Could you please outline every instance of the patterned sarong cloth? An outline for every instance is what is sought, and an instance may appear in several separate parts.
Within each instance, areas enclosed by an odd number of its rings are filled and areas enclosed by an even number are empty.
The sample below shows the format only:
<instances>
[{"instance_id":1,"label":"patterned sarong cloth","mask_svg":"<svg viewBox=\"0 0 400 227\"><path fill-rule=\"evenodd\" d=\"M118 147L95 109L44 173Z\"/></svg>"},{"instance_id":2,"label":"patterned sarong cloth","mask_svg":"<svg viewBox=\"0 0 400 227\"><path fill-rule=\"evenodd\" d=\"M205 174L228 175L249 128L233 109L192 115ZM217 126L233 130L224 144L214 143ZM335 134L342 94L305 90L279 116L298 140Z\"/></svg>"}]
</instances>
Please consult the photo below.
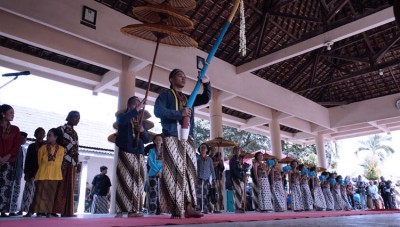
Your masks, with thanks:
<instances>
[{"instance_id":1,"label":"patterned sarong cloth","mask_svg":"<svg viewBox=\"0 0 400 227\"><path fill-rule=\"evenodd\" d=\"M71 164L64 161L64 163L62 166L62 172L63 180L59 181L57 181L58 183L55 200L52 213L59 213L66 217L72 217L74 214L74 196L75 166L71 165Z\"/></svg>"},{"instance_id":2,"label":"patterned sarong cloth","mask_svg":"<svg viewBox=\"0 0 400 227\"><path fill-rule=\"evenodd\" d=\"M177 137L166 137L164 140L165 149L163 149L163 164L162 175L160 185L160 201L161 211L165 213L170 213L176 215L180 215L184 212L186 204L191 203L193 207L197 205L196 196L196 192L195 181L197 177L197 161L193 139L191 138L184 142L179 141Z\"/></svg>"},{"instance_id":3,"label":"patterned sarong cloth","mask_svg":"<svg viewBox=\"0 0 400 227\"><path fill-rule=\"evenodd\" d=\"M238 179L232 179L233 184L234 198L235 209L236 211L244 209L243 204L244 183Z\"/></svg>"},{"instance_id":4,"label":"patterned sarong cloth","mask_svg":"<svg viewBox=\"0 0 400 227\"><path fill-rule=\"evenodd\" d=\"M316 210L320 211L322 210L327 209L326 200L325 202L325 197L320 186L314 186L314 205Z\"/></svg>"},{"instance_id":5,"label":"patterned sarong cloth","mask_svg":"<svg viewBox=\"0 0 400 227\"><path fill-rule=\"evenodd\" d=\"M197 211L208 212L208 197L210 185L209 181L200 179L197 179L196 191L197 197L197 204L196 209Z\"/></svg>"},{"instance_id":6,"label":"patterned sarong cloth","mask_svg":"<svg viewBox=\"0 0 400 227\"><path fill-rule=\"evenodd\" d=\"M301 192L303 197L304 207L306 211L310 211L313 210L313 200L309 185L306 183L302 183L301 186Z\"/></svg>"},{"instance_id":7,"label":"patterned sarong cloth","mask_svg":"<svg viewBox=\"0 0 400 227\"><path fill-rule=\"evenodd\" d=\"M223 181L221 180L217 180L215 181L215 185L218 195L218 200L216 204L216 209L217 211L221 211L224 210L223 196L225 195L223 189L224 188L223 185Z\"/></svg>"},{"instance_id":8,"label":"patterned sarong cloth","mask_svg":"<svg viewBox=\"0 0 400 227\"><path fill-rule=\"evenodd\" d=\"M273 209L272 198L269 180L268 177L261 177L263 178L259 178L259 192L258 196L259 210L262 211L270 211Z\"/></svg>"},{"instance_id":9,"label":"patterned sarong cloth","mask_svg":"<svg viewBox=\"0 0 400 227\"><path fill-rule=\"evenodd\" d=\"M259 210L259 186L254 183L253 182L252 189L252 196L253 194L252 205L254 210Z\"/></svg>"},{"instance_id":10,"label":"patterned sarong cloth","mask_svg":"<svg viewBox=\"0 0 400 227\"><path fill-rule=\"evenodd\" d=\"M59 182L54 180L39 180L35 182L35 188L36 186L35 195L32 204L32 209L33 213L52 213L54 206L57 202L55 199L56 194L57 186Z\"/></svg>"},{"instance_id":11,"label":"patterned sarong cloth","mask_svg":"<svg viewBox=\"0 0 400 227\"><path fill-rule=\"evenodd\" d=\"M145 180L147 176L147 171L145 162L143 154L133 154L125 152L121 149L118 156L117 171L117 178L116 201L116 213L130 212L134 213L142 211L144 199L143 197Z\"/></svg>"},{"instance_id":12,"label":"patterned sarong cloth","mask_svg":"<svg viewBox=\"0 0 400 227\"><path fill-rule=\"evenodd\" d=\"M13 181L14 177L13 175L14 171L14 167L8 163L7 163L0 165L0 212L9 212L12 192Z\"/></svg>"},{"instance_id":13,"label":"patterned sarong cloth","mask_svg":"<svg viewBox=\"0 0 400 227\"><path fill-rule=\"evenodd\" d=\"M304 206L303 197L301 191L300 184L297 180L297 182L294 182L291 187L291 200L292 210L296 211L300 211L304 210Z\"/></svg>"},{"instance_id":14,"label":"patterned sarong cloth","mask_svg":"<svg viewBox=\"0 0 400 227\"><path fill-rule=\"evenodd\" d=\"M322 189L325 199L326 203L326 210L331 211L329 210L334 210L335 208L335 202L332 194L330 188L325 187L323 188Z\"/></svg>"},{"instance_id":15,"label":"patterned sarong cloth","mask_svg":"<svg viewBox=\"0 0 400 227\"><path fill-rule=\"evenodd\" d=\"M159 186L158 180L159 182L159 178L154 176L155 177L149 177L149 189L148 193L149 207L149 214L156 214L158 209L159 209L159 188L158 184Z\"/></svg>"},{"instance_id":16,"label":"patterned sarong cloth","mask_svg":"<svg viewBox=\"0 0 400 227\"><path fill-rule=\"evenodd\" d=\"M30 207L32 203L35 192L35 181L34 179L30 179L26 181L25 182L25 183L22 200L21 203L21 211L28 212Z\"/></svg>"},{"instance_id":17,"label":"patterned sarong cloth","mask_svg":"<svg viewBox=\"0 0 400 227\"><path fill-rule=\"evenodd\" d=\"M91 213L94 214L108 214L109 212L108 207L108 203L107 196L103 196L95 195L94 194L93 199Z\"/></svg>"},{"instance_id":18,"label":"patterned sarong cloth","mask_svg":"<svg viewBox=\"0 0 400 227\"><path fill-rule=\"evenodd\" d=\"M287 201L285 193L283 186L283 184L281 180L276 180L273 182L272 189L272 196L274 208L275 212L280 212L287 211Z\"/></svg>"},{"instance_id":19,"label":"patterned sarong cloth","mask_svg":"<svg viewBox=\"0 0 400 227\"><path fill-rule=\"evenodd\" d=\"M12 190L10 206L10 213L14 213L18 212L18 199L20 194L21 188L21 180L14 179L12 186Z\"/></svg>"}]
</instances>

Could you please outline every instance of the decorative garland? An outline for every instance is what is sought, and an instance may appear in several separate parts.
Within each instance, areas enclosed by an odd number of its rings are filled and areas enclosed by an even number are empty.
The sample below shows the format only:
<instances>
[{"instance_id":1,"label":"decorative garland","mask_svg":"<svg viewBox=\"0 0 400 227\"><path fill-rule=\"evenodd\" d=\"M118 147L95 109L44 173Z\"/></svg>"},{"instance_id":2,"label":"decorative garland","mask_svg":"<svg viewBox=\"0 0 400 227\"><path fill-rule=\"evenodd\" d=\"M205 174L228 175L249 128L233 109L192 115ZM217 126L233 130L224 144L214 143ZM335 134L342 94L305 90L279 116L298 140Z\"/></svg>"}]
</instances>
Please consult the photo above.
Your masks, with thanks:
<instances>
[{"instance_id":1,"label":"decorative garland","mask_svg":"<svg viewBox=\"0 0 400 227\"><path fill-rule=\"evenodd\" d=\"M59 145L56 145L55 147L55 151L53 155L51 153L51 148L50 144L47 144L46 149L47 147L48 159L49 163L51 161L55 161L56 157L59 147Z\"/></svg>"},{"instance_id":2,"label":"decorative garland","mask_svg":"<svg viewBox=\"0 0 400 227\"><path fill-rule=\"evenodd\" d=\"M245 56L246 54L246 43L245 26L245 18L244 5L244 1L242 0L240 2L240 34L239 32L240 39L239 48L239 52L241 56Z\"/></svg>"}]
</instances>

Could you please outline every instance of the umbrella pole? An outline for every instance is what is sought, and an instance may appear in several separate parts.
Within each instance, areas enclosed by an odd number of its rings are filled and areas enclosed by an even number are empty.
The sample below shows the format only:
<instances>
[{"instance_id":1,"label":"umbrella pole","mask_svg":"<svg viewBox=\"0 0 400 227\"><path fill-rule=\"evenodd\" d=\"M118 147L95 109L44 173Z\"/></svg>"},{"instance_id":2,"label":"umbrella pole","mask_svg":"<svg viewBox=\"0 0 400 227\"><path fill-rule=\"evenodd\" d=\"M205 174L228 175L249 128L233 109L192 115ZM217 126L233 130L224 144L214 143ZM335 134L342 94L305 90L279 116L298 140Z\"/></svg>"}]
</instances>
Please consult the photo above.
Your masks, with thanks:
<instances>
[{"instance_id":1,"label":"umbrella pole","mask_svg":"<svg viewBox=\"0 0 400 227\"><path fill-rule=\"evenodd\" d=\"M155 62L157 56L160 40L161 39L160 35L157 35L156 49L155 50L152 62L151 69L148 82L147 88L145 94L145 96L143 100L145 100L143 108L141 113L139 119L138 125L141 127L144 114L146 103L150 87L153 73ZM135 146L139 145L138 144L139 139L140 135L140 129L137 134L135 142Z\"/></svg>"}]
</instances>

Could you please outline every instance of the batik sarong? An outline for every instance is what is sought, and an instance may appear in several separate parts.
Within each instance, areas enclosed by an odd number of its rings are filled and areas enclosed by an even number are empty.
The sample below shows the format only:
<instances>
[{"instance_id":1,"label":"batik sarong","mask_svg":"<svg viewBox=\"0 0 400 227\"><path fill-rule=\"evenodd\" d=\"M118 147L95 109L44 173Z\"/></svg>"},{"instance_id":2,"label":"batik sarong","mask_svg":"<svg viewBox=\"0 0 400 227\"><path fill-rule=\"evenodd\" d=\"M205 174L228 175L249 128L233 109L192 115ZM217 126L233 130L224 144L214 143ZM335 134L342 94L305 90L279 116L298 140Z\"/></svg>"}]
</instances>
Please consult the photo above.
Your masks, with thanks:
<instances>
[{"instance_id":1,"label":"batik sarong","mask_svg":"<svg viewBox=\"0 0 400 227\"><path fill-rule=\"evenodd\" d=\"M164 140L163 158L162 175L160 185L160 201L161 211L165 213L170 213L176 215L180 215L184 212L186 204L190 203L195 207L197 203L196 198L196 183L195 181L197 177L197 161L193 139L190 138L184 142L179 141L177 137L166 137Z\"/></svg>"},{"instance_id":2,"label":"batik sarong","mask_svg":"<svg viewBox=\"0 0 400 227\"><path fill-rule=\"evenodd\" d=\"M147 176L147 172L146 165L144 160L144 156L140 154L133 154L125 152L120 150L118 155L117 172L117 178L116 201L116 212L121 213L125 212L134 213L141 212L143 207L144 198L143 197L145 180Z\"/></svg>"}]
</instances>

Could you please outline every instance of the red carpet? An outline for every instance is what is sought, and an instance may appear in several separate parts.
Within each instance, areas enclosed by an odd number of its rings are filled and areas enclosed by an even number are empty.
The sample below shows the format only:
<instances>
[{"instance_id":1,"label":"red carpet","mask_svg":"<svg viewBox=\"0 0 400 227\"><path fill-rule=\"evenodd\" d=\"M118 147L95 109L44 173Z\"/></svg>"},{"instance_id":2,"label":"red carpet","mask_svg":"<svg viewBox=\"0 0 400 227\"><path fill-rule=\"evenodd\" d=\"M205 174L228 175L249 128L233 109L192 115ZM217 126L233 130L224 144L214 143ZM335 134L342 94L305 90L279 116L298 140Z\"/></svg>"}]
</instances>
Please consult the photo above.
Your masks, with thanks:
<instances>
[{"instance_id":1,"label":"red carpet","mask_svg":"<svg viewBox=\"0 0 400 227\"><path fill-rule=\"evenodd\" d=\"M81 218L53 218L49 219L43 218L17 219L0 219L0 226L9 227L42 227L46 226L67 227L89 227L93 226L98 227L128 227L145 226L168 225L197 224L203 224L235 222L263 221L274 220L296 219L303 218L335 217L340 216L365 215L400 213L400 210L375 210L371 211L359 211L311 212L296 212L274 213L258 213L236 214L231 213L225 214L210 214L200 219L186 219L174 220L169 218L169 216L155 216L139 218Z\"/></svg>"}]
</instances>

